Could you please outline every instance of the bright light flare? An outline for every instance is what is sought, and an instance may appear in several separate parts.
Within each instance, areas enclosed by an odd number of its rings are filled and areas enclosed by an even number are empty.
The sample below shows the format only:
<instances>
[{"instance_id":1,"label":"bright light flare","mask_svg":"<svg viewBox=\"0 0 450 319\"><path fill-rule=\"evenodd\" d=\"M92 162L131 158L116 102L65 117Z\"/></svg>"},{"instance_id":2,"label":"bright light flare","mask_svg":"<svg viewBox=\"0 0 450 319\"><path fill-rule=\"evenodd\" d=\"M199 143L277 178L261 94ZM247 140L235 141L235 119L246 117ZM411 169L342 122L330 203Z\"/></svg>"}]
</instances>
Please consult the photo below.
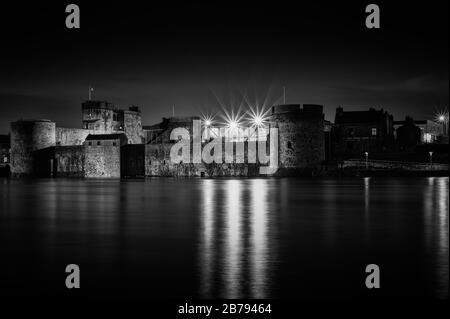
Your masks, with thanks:
<instances>
[{"instance_id":1,"label":"bright light flare","mask_svg":"<svg viewBox=\"0 0 450 319\"><path fill-rule=\"evenodd\" d=\"M253 121L255 125L259 127L260 126L263 124L263 119L259 116L257 116L253 118Z\"/></svg>"},{"instance_id":2,"label":"bright light flare","mask_svg":"<svg viewBox=\"0 0 450 319\"><path fill-rule=\"evenodd\" d=\"M435 115L435 120L436 122L447 123L449 120L449 115L448 111L440 111L442 112L437 112Z\"/></svg>"},{"instance_id":3,"label":"bright light flare","mask_svg":"<svg viewBox=\"0 0 450 319\"><path fill-rule=\"evenodd\" d=\"M228 128L231 128L229 129L234 130L238 128L239 127L239 123L235 120L232 120L227 123L228 124Z\"/></svg>"},{"instance_id":4,"label":"bright light flare","mask_svg":"<svg viewBox=\"0 0 450 319\"><path fill-rule=\"evenodd\" d=\"M211 127L214 123L214 116L212 115L206 115L202 114L201 118L203 126L206 127Z\"/></svg>"},{"instance_id":5,"label":"bright light flare","mask_svg":"<svg viewBox=\"0 0 450 319\"><path fill-rule=\"evenodd\" d=\"M250 106L250 109L248 113L249 117L249 121L250 125L254 128L263 128L267 126L269 122L269 118L268 114L270 110L270 108L266 110L263 109L263 107L260 111L259 108Z\"/></svg>"}]
</instances>

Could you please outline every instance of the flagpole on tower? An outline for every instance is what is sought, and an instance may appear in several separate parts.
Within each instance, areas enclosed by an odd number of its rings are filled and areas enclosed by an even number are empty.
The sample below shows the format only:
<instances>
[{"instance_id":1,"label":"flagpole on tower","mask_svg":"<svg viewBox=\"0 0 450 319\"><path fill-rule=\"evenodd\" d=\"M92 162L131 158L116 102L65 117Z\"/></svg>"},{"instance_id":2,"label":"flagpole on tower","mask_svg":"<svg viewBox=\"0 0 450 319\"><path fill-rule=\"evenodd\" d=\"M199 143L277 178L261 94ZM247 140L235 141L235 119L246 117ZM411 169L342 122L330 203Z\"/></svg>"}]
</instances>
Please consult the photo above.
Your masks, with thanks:
<instances>
[{"instance_id":1,"label":"flagpole on tower","mask_svg":"<svg viewBox=\"0 0 450 319\"><path fill-rule=\"evenodd\" d=\"M285 86L283 86L283 104L286 104L286 95Z\"/></svg>"},{"instance_id":2,"label":"flagpole on tower","mask_svg":"<svg viewBox=\"0 0 450 319\"><path fill-rule=\"evenodd\" d=\"M89 90L88 95L90 101L92 97L93 87L89 86Z\"/></svg>"}]
</instances>

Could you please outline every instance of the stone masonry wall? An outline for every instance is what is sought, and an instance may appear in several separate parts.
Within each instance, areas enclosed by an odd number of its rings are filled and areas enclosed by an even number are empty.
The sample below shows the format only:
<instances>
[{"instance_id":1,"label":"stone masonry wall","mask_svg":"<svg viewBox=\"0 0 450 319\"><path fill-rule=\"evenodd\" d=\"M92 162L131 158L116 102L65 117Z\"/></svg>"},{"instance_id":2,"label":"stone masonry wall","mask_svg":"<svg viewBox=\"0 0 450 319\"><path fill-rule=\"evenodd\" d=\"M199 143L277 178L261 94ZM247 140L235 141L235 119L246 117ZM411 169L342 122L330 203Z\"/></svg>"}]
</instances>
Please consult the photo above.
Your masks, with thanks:
<instances>
[{"instance_id":1,"label":"stone masonry wall","mask_svg":"<svg viewBox=\"0 0 450 319\"><path fill-rule=\"evenodd\" d=\"M47 120L37 120L35 121L19 121L11 123L11 172L13 176L32 175L35 170L34 159L33 152L44 149L55 145L55 123Z\"/></svg>"},{"instance_id":2,"label":"stone masonry wall","mask_svg":"<svg viewBox=\"0 0 450 319\"><path fill-rule=\"evenodd\" d=\"M89 134L99 134L99 133L92 130L72 128L65 128L57 127L56 130L56 144L61 146L82 145L86 138Z\"/></svg>"},{"instance_id":3,"label":"stone masonry wall","mask_svg":"<svg viewBox=\"0 0 450 319\"><path fill-rule=\"evenodd\" d=\"M170 155L170 149L175 144L167 143L159 143L157 144L147 144L145 150L145 170L146 176L162 176L185 177L201 176L204 177L236 177L259 176L259 164L253 163L224 163L225 154L223 151L222 156L222 163L213 163L209 164L201 163L182 163L176 164L171 162ZM247 157L247 148L245 152L245 157ZM191 149L191 157L192 155L192 147Z\"/></svg>"},{"instance_id":4,"label":"stone masonry wall","mask_svg":"<svg viewBox=\"0 0 450 319\"><path fill-rule=\"evenodd\" d=\"M320 167L321 163L325 159L323 115L305 115L301 113L286 113L272 116L272 125L279 128L279 158L280 168L285 168L312 169Z\"/></svg>"},{"instance_id":5,"label":"stone masonry wall","mask_svg":"<svg viewBox=\"0 0 450 319\"><path fill-rule=\"evenodd\" d=\"M144 136L142 128L141 116L141 112L128 111L124 111L124 126L125 132L128 138L128 144L142 144L144 141Z\"/></svg>"},{"instance_id":6,"label":"stone masonry wall","mask_svg":"<svg viewBox=\"0 0 450 319\"><path fill-rule=\"evenodd\" d=\"M84 177L85 147L81 145L75 146L57 146L55 149L55 155L56 175L58 177Z\"/></svg>"},{"instance_id":7,"label":"stone masonry wall","mask_svg":"<svg viewBox=\"0 0 450 319\"><path fill-rule=\"evenodd\" d=\"M86 145L85 148L85 177L90 178L120 178L120 146L102 145L94 145L90 146Z\"/></svg>"}]
</instances>

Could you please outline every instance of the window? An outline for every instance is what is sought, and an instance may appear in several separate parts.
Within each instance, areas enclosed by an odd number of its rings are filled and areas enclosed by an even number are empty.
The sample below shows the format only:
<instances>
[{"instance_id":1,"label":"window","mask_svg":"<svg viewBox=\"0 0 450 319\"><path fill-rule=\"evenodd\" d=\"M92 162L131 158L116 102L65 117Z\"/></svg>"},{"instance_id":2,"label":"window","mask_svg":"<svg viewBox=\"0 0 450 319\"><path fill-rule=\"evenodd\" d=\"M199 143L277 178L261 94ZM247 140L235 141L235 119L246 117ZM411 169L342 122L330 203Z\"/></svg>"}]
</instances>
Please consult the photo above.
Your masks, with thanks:
<instances>
[{"instance_id":1,"label":"window","mask_svg":"<svg viewBox=\"0 0 450 319\"><path fill-rule=\"evenodd\" d=\"M288 149L292 149L292 144L289 140L289 142L287 142L287 147Z\"/></svg>"},{"instance_id":2,"label":"window","mask_svg":"<svg viewBox=\"0 0 450 319\"><path fill-rule=\"evenodd\" d=\"M97 144L98 146L102 144L101 143L100 141L97 141Z\"/></svg>"},{"instance_id":3,"label":"window","mask_svg":"<svg viewBox=\"0 0 450 319\"><path fill-rule=\"evenodd\" d=\"M371 131L372 136L376 136L377 134L377 128L372 128Z\"/></svg>"},{"instance_id":4,"label":"window","mask_svg":"<svg viewBox=\"0 0 450 319\"><path fill-rule=\"evenodd\" d=\"M92 142L88 142L88 145L91 146L92 146Z\"/></svg>"},{"instance_id":5,"label":"window","mask_svg":"<svg viewBox=\"0 0 450 319\"><path fill-rule=\"evenodd\" d=\"M353 136L355 135L355 131L354 128L349 128L348 133L348 135Z\"/></svg>"},{"instance_id":6,"label":"window","mask_svg":"<svg viewBox=\"0 0 450 319\"><path fill-rule=\"evenodd\" d=\"M113 142L113 146L116 146L118 144L115 142Z\"/></svg>"}]
</instances>

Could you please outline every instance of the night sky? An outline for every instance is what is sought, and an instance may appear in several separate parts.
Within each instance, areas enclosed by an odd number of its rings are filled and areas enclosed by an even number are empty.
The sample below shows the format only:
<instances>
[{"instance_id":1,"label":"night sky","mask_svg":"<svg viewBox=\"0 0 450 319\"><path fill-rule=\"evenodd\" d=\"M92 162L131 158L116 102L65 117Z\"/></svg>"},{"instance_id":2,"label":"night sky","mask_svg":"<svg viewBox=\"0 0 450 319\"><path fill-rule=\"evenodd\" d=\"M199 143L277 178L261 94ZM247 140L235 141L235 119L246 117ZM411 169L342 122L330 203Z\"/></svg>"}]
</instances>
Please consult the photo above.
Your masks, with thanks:
<instances>
[{"instance_id":1,"label":"night sky","mask_svg":"<svg viewBox=\"0 0 450 319\"><path fill-rule=\"evenodd\" d=\"M178 4L174 1L142 2L125 1L120 3L76 1L81 11L81 29L67 29L65 7L69 2L35 1L31 4L0 4L1 59L0 64L0 134L9 133L9 122L22 118L46 118L55 120L59 126L81 127L80 103L87 99L89 84L94 87L94 99L107 100L121 107L139 105L143 112L143 124L154 124L164 116L171 116L173 104L177 115L196 115L218 109L219 101L231 108L239 105L245 93L252 102L281 103L284 85L288 103L315 103L324 105L327 119L334 120L335 108L340 105L349 110L363 110L372 107L387 109L399 121L409 114L417 119L432 119L435 112L448 106L449 64L448 6L443 2L428 1L417 4L407 1L376 2L381 8L381 30L365 29L365 7L369 2L353 3L312 1L308 4L281 1L245 3L241 1L201 2Z\"/></svg>"}]
</instances>

